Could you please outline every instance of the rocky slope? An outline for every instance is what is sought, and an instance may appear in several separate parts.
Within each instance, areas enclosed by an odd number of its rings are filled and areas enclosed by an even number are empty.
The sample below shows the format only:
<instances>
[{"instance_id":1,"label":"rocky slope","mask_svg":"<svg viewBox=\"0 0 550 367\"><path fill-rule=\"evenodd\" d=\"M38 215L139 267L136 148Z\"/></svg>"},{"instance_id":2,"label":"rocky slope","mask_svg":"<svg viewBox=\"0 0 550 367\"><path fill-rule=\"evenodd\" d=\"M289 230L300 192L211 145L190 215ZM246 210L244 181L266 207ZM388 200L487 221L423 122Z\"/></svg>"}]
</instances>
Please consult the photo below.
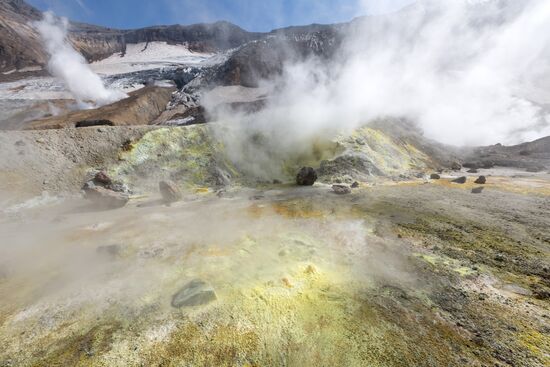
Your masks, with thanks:
<instances>
[{"instance_id":1,"label":"rocky slope","mask_svg":"<svg viewBox=\"0 0 550 367\"><path fill-rule=\"evenodd\" d=\"M40 44L39 38L37 34L28 23L40 19L41 15L38 10L28 5L23 0L5 0L0 3L0 71L4 72L16 69L22 69L26 67L44 64L47 60Z\"/></svg>"},{"instance_id":2,"label":"rocky slope","mask_svg":"<svg viewBox=\"0 0 550 367\"><path fill-rule=\"evenodd\" d=\"M211 76L211 80L220 81L227 85L255 85L259 77L270 76L278 72L285 57L295 57L313 54L326 56L331 54L341 41L338 31L340 26L316 25L301 27L291 27L266 33L248 32L233 24L223 21L209 24L158 26L132 30L118 30L80 23L71 23L69 38L77 50L90 61L100 60L116 53L124 53L128 44L155 42L166 42L170 44L186 44L192 52L220 52L232 49L238 49L223 66ZM32 67L43 67L47 60L38 35L28 23L41 19L41 12L28 4L23 0L5 0L0 5L0 71L4 72ZM263 42L249 42L259 40Z\"/></svg>"}]
</instances>

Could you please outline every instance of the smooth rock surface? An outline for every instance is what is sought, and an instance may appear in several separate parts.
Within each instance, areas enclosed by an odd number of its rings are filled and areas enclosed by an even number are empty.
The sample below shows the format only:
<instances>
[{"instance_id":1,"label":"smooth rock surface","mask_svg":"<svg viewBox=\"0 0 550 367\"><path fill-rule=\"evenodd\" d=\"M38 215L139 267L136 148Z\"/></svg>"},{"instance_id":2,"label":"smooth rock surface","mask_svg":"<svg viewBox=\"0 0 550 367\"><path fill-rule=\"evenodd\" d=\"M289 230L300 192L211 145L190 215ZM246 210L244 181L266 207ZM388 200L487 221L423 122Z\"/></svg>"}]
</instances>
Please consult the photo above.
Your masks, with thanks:
<instances>
[{"instance_id":1,"label":"smooth rock surface","mask_svg":"<svg viewBox=\"0 0 550 367\"><path fill-rule=\"evenodd\" d=\"M210 285L201 279L195 279L188 283L175 294L172 299L171 305L176 308L198 306L207 304L216 300L217 298L216 294Z\"/></svg>"}]
</instances>

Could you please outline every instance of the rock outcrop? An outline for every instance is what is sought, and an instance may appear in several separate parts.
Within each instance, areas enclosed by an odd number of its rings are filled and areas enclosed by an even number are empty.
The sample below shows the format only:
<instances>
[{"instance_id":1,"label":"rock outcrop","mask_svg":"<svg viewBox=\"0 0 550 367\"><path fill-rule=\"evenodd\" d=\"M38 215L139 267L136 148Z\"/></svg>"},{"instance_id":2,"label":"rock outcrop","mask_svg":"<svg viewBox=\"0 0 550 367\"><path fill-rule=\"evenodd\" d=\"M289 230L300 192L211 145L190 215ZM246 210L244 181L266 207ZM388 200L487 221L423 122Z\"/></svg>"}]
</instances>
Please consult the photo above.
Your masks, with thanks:
<instances>
[{"instance_id":1,"label":"rock outcrop","mask_svg":"<svg viewBox=\"0 0 550 367\"><path fill-rule=\"evenodd\" d=\"M55 129L69 127L112 126L141 125L145 125L152 124L161 114L165 109L172 96L173 88L153 87L146 87L130 94L128 98L97 109L76 111L63 115L46 118L31 122L26 129Z\"/></svg>"}]
</instances>

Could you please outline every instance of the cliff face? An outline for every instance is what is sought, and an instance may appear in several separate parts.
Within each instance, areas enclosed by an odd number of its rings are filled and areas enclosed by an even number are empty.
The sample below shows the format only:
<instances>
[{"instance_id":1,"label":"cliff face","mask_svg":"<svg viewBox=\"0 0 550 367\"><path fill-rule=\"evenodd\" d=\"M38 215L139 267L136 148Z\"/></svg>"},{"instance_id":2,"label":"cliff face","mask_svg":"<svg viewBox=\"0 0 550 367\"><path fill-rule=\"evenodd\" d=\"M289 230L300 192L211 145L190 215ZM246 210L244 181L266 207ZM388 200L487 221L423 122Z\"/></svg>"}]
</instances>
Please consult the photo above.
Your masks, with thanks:
<instances>
[{"instance_id":1,"label":"cliff face","mask_svg":"<svg viewBox=\"0 0 550 367\"><path fill-rule=\"evenodd\" d=\"M45 54L40 44L39 36L29 24L29 22L41 19L41 13L34 8L28 5L22 0L4 0L0 2L0 71L3 72L15 69L20 69L31 66L36 66L44 64L47 59Z\"/></svg>"},{"instance_id":2,"label":"cliff face","mask_svg":"<svg viewBox=\"0 0 550 367\"><path fill-rule=\"evenodd\" d=\"M22 0L1 0L0 5L0 72L4 72L29 67L43 67L47 62L47 56L41 44L40 37L30 23L41 19L42 15L40 11L27 4ZM125 43L120 31L77 23L71 23L70 39L76 49L80 52L90 61L97 60L108 56L116 52L122 52L125 48Z\"/></svg>"},{"instance_id":3,"label":"cliff face","mask_svg":"<svg viewBox=\"0 0 550 367\"><path fill-rule=\"evenodd\" d=\"M86 57L87 61L97 61L116 53L125 51L127 43L135 43L159 41L174 44L188 44L191 50L205 52L223 51L237 47L252 40L260 38L262 34L248 32L228 22L220 22L209 24L159 26L133 30L119 30L72 22L69 37L75 48ZM1 0L0 5L0 72L4 72L29 67L43 67L47 61L47 57L41 45L39 36L29 23L33 21L40 20L42 16L40 11L27 4L22 0Z\"/></svg>"},{"instance_id":4,"label":"cliff face","mask_svg":"<svg viewBox=\"0 0 550 367\"><path fill-rule=\"evenodd\" d=\"M267 33L256 33L248 32L233 24L224 21L208 24L158 26L132 30L119 30L72 22L69 37L75 48L86 57L87 61L97 61L119 52L125 52L126 44L158 41L173 44L187 44L192 51L203 52L214 52L238 49L214 78L226 84L254 85L257 78L267 77L280 70L285 59L310 55L326 56L332 54L340 42L338 26L318 25L282 29ZM29 23L42 18L41 12L21 0L1 0L0 5L0 72L4 72L29 67L43 67L47 62L47 57L41 44L39 36Z\"/></svg>"},{"instance_id":5,"label":"cliff face","mask_svg":"<svg viewBox=\"0 0 550 367\"><path fill-rule=\"evenodd\" d=\"M207 52L226 50L240 46L249 41L261 38L264 34L247 32L239 27L227 22L221 21L210 24L198 24L185 26L181 25L161 26L125 31L123 33L124 38L127 43L135 43L159 41L166 42L170 44L178 44L187 43L192 51Z\"/></svg>"}]
</instances>

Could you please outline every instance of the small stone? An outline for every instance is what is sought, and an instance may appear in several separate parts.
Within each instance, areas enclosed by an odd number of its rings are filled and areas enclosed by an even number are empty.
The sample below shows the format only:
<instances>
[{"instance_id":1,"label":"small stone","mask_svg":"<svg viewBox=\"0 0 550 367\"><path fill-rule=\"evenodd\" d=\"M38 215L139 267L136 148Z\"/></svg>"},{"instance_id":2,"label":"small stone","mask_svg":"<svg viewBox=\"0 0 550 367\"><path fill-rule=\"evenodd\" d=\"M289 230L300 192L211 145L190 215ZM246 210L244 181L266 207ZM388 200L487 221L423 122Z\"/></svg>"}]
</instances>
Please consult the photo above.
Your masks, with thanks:
<instances>
[{"instance_id":1,"label":"small stone","mask_svg":"<svg viewBox=\"0 0 550 367\"><path fill-rule=\"evenodd\" d=\"M471 192L473 193L471 194L481 194L484 188L482 187L476 187L478 188L473 188Z\"/></svg>"},{"instance_id":2,"label":"small stone","mask_svg":"<svg viewBox=\"0 0 550 367\"><path fill-rule=\"evenodd\" d=\"M505 260L505 256L502 254L499 254L495 255L494 259L499 262L503 262Z\"/></svg>"},{"instance_id":3,"label":"small stone","mask_svg":"<svg viewBox=\"0 0 550 367\"><path fill-rule=\"evenodd\" d=\"M216 293L210 285L201 279L195 279L188 283L175 294L172 299L171 305L176 308L187 307L191 307L205 305L214 301L217 299Z\"/></svg>"},{"instance_id":4,"label":"small stone","mask_svg":"<svg viewBox=\"0 0 550 367\"><path fill-rule=\"evenodd\" d=\"M481 176L474 182L477 184L486 184L486 182L487 180L485 176Z\"/></svg>"},{"instance_id":5,"label":"small stone","mask_svg":"<svg viewBox=\"0 0 550 367\"><path fill-rule=\"evenodd\" d=\"M442 177L439 174L435 173L434 173L430 175L430 179L434 180L438 180Z\"/></svg>"},{"instance_id":6,"label":"small stone","mask_svg":"<svg viewBox=\"0 0 550 367\"><path fill-rule=\"evenodd\" d=\"M302 186L313 186L316 181L317 181L318 177L316 171L311 167L305 167L301 168L297 175L296 180L297 185Z\"/></svg>"},{"instance_id":7,"label":"small stone","mask_svg":"<svg viewBox=\"0 0 550 367\"><path fill-rule=\"evenodd\" d=\"M172 203L181 200L182 196L180 190L174 182L170 180L167 180L159 182L159 190L165 203Z\"/></svg>"},{"instance_id":8,"label":"small stone","mask_svg":"<svg viewBox=\"0 0 550 367\"><path fill-rule=\"evenodd\" d=\"M455 183L462 184L466 183L467 179L467 177L463 176L461 177L460 177L451 181L451 182Z\"/></svg>"},{"instance_id":9,"label":"small stone","mask_svg":"<svg viewBox=\"0 0 550 367\"><path fill-rule=\"evenodd\" d=\"M359 182L356 181L352 183L351 188L359 188L360 185Z\"/></svg>"},{"instance_id":10,"label":"small stone","mask_svg":"<svg viewBox=\"0 0 550 367\"><path fill-rule=\"evenodd\" d=\"M349 186L345 185L333 185L332 188L333 192L339 195L344 195L349 194L351 193L351 189Z\"/></svg>"}]
</instances>

